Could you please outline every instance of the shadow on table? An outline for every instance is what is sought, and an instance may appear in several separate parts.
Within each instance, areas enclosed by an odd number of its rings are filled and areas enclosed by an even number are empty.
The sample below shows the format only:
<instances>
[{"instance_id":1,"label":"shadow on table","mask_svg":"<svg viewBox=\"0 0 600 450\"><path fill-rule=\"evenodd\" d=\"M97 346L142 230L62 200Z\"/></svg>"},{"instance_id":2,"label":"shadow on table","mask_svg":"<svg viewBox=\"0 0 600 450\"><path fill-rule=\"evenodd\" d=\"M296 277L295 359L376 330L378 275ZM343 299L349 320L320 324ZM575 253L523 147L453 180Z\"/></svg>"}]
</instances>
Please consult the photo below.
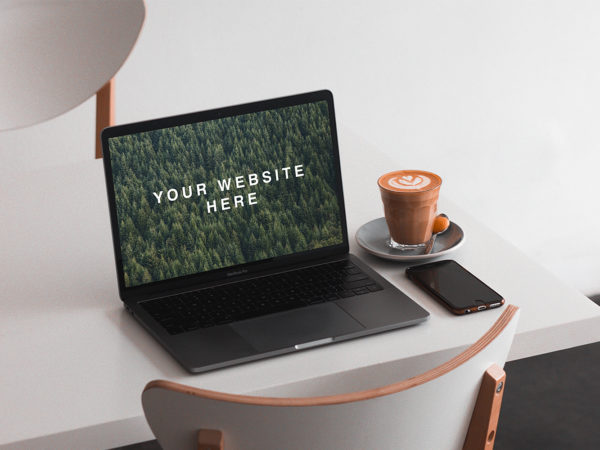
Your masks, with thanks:
<instances>
[{"instance_id":1,"label":"shadow on table","mask_svg":"<svg viewBox=\"0 0 600 450\"><path fill-rule=\"evenodd\" d=\"M113 322L120 332L124 334L129 341L138 348L141 353L147 356L148 362L157 368L160 372L162 378L169 379L180 378L189 375L153 337L144 329L142 325L138 322L123 308L116 308L106 312L109 319Z\"/></svg>"}]
</instances>

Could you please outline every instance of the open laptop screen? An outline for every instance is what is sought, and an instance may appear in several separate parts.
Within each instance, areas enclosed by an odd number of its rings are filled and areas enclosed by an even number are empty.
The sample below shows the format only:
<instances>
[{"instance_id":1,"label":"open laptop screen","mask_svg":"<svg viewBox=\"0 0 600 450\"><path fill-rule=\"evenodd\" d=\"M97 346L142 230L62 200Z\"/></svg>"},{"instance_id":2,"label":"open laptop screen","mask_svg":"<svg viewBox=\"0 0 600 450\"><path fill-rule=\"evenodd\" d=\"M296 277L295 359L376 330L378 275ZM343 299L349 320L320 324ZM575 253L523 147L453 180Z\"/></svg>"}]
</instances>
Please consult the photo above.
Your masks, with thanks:
<instances>
[{"instance_id":1,"label":"open laptop screen","mask_svg":"<svg viewBox=\"0 0 600 450\"><path fill-rule=\"evenodd\" d=\"M220 117L173 126L109 137L108 144L124 287L128 288L343 244L344 239L342 208L338 196L340 192L337 155L334 149L328 101L322 100L300 104Z\"/></svg>"}]
</instances>

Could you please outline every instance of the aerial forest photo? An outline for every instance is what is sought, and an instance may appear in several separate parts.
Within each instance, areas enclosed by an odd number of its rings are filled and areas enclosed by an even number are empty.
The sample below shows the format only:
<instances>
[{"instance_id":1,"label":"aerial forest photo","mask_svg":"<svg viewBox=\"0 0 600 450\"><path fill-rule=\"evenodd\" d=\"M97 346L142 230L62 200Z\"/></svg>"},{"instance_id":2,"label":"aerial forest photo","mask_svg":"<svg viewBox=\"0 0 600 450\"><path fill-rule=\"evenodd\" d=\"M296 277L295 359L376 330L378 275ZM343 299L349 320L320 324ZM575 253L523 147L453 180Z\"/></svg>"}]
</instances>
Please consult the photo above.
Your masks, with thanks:
<instances>
[{"instance_id":1,"label":"aerial forest photo","mask_svg":"<svg viewBox=\"0 0 600 450\"><path fill-rule=\"evenodd\" d=\"M317 102L111 138L109 144L125 283L129 287L342 243L340 211L335 191L336 179L327 101Z\"/></svg>"}]
</instances>

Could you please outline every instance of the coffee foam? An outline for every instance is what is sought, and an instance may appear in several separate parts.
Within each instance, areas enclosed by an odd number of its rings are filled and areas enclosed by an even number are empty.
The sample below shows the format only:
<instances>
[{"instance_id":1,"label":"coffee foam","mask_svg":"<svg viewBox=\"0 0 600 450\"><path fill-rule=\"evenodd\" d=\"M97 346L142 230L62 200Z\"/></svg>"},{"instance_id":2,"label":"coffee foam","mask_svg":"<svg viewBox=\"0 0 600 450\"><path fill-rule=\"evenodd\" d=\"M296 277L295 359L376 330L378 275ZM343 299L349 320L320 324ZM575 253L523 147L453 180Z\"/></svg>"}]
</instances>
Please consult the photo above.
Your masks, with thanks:
<instances>
[{"instance_id":1,"label":"coffee foam","mask_svg":"<svg viewBox=\"0 0 600 450\"><path fill-rule=\"evenodd\" d=\"M380 178L379 182L382 187L395 191L420 191L434 188L441 183L441 179L435 175L427 172L413 171L399 171L386 174Z\"/></svg>"},{"instance_id":2,"label":"coffee foam","mask_svg":"<svg viewBox=\"0 0 600 450\"><path fill-rule=\"evenodd\" d=\"M431 183L431 179L424 175L405 175L389 178L387 181L388 185L395 188L399 189L403 189L416 190L421 189L427 186Z\"/></svg>"}]
</instances>

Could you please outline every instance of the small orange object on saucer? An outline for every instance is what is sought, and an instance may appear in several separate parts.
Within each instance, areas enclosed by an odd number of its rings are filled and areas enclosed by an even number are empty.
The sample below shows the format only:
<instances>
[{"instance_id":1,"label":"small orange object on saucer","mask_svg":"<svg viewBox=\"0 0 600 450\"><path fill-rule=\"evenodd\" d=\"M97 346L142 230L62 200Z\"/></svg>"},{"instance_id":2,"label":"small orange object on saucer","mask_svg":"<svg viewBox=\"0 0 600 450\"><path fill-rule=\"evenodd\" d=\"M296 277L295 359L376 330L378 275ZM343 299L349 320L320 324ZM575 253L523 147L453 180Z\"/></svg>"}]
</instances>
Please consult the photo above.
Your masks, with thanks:
<instances>
[{"instance_id":1,"label":"small orange object on saucer","mask_svg":"<svg viewBox=\"0 0 600 450\"><path fill-rule=\"evenodd\" d=\"M435 234L445 231L450 225L450 222L448 218L443 216L437 216L434 221L432 232Z\"/></svg>"}]
</instances>

